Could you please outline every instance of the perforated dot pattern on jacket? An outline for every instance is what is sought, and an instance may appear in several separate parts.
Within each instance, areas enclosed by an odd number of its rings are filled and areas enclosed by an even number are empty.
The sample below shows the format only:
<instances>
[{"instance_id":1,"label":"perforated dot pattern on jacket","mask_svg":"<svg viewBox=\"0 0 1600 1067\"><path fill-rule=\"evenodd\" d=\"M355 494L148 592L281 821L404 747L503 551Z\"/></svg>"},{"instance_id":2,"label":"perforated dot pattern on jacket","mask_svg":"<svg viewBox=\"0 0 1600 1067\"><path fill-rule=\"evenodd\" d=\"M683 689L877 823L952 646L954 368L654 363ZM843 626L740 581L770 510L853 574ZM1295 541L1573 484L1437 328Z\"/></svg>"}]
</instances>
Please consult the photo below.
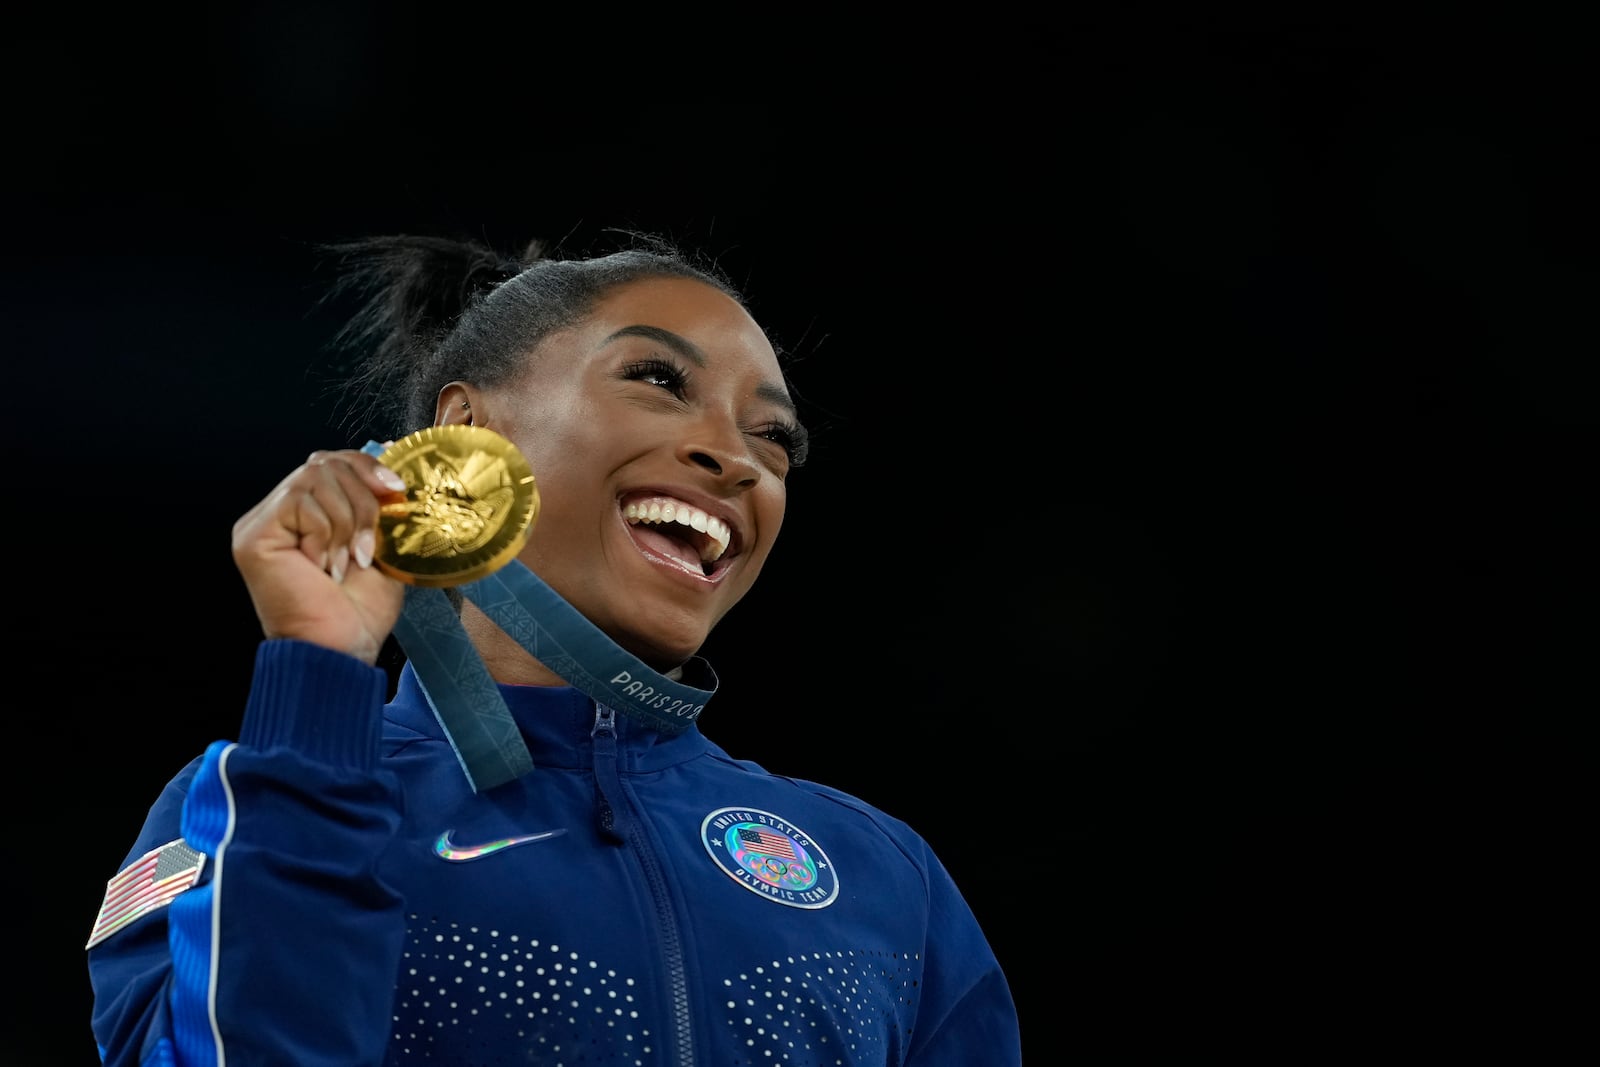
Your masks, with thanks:
<instances>
[{"instance_id":1,"label":"perforated dot pattern on jacket","mask_svg":"<svg viewBox=\"0 0 1600 1067\"><path fill-rule=\"evenodd\" d=\"M394 1032L388 1063L456 1063L490 1067L506 1064L537 1064L543 1067L648 1067L677 1063L676 1035L658 1032L645 1022L663 1006L644 1004L640 979L624 968L642 966L642 959L604 960L578 949L512 933L413 919L395 996ZM820 950L759 960L690 991L701 1018L723 1026L722 1032L694 1034L696 1052L716 1064L828 1067L899 1062L921 982L921 960L916 954L853 950Z\"/></svg>"}]
</instances>

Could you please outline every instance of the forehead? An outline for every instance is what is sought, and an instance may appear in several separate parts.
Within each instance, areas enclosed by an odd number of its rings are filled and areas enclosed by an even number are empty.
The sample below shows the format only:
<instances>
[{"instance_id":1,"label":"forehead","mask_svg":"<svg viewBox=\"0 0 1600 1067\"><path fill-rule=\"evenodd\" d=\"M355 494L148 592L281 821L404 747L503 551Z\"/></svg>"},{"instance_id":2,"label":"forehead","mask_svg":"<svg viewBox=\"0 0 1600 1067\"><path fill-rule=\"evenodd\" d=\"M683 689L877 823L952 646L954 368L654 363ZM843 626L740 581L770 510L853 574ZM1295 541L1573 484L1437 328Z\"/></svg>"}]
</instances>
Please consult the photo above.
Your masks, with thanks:
<instances>
[{"instance_id":1,"label":"forehead","mask_svg":"<svg viewBox=\"0 0 1600 1067\"><path fill-rule=\"evenodd\" d=\"M753 360L769 373L777 374L777 357L762 328L738 302L716 288L696 280L684 278L648 278L625 283L613 289L597 302L583 332L597 342L629 327L645 326L668 331L691 341L712 359L740 357Z\"/></svg>"}]
</instances>

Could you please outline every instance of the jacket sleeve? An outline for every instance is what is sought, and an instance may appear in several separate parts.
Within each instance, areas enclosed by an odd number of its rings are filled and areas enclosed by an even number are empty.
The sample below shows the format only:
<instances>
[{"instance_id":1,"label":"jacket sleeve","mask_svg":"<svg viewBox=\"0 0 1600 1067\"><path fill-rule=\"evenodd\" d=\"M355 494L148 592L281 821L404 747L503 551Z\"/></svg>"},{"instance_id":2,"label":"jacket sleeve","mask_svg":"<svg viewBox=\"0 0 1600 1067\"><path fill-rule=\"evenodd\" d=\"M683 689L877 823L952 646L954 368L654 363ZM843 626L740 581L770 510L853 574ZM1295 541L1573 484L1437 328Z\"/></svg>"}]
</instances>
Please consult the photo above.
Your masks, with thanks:
<instances>
[{"instance_id":1,"label":"jacket sleeve","mask_svg":"<svg viewBox=\"0 0 1600 1067\"><path fill-rule=\"evenodd\" d=\"M970 1067L976 1063L991 1067L1021 1067L1021 1052L1018 1014L1008 981L975 916L945 867L926 843L922 843L930 897L929 924L923 985L906 1067Z\"/></svg>"},{"instance_id":2,"label":"jacket sleeve","mask_svg":"<svg viewBox=\"0 0 1600 1067\"><path fill-rule=\"evenodd\" d=\"M309 1067L381 1064L390 1033L392 996L404 932L402 902L377 876L378 860L398 828L400 800L396 781L378 768L386 678L383 670L309 644L285 640L261 643L238 743L216 742L169 783L152 807L122 872L110 882L103 914L143 893L152 906L119 913L114 928L97 924L88 948L94 1036L106 1067L295 1064ZM167 902L139 864L152 853L181 838L176 854L198 857L198 876Z\"/></svg>"}]
</instances>

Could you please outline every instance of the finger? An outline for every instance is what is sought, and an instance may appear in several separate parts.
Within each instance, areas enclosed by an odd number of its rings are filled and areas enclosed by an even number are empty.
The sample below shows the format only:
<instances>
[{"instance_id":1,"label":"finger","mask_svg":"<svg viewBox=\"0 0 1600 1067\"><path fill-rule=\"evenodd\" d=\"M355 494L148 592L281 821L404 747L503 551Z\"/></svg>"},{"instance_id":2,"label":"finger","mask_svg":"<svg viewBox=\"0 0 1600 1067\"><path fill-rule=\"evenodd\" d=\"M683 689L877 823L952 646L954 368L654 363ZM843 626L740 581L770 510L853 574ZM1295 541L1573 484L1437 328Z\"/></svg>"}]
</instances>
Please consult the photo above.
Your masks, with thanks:
<instances>
[{"instance_id":1,"label":"finger","mask_svg":"<svg viewBox=\"0 0 1600 1067\"><path fill-rule=\"evenodd\" d=\"M300 551L313 563L340 581L352 557L363 567L370 564L381 498L393 497L398 476L365 456L346 452L313 454L306 467L308 481L303 490L294 497L294 510L289 522L300 534Z\"/></svg>"}]
</instances>

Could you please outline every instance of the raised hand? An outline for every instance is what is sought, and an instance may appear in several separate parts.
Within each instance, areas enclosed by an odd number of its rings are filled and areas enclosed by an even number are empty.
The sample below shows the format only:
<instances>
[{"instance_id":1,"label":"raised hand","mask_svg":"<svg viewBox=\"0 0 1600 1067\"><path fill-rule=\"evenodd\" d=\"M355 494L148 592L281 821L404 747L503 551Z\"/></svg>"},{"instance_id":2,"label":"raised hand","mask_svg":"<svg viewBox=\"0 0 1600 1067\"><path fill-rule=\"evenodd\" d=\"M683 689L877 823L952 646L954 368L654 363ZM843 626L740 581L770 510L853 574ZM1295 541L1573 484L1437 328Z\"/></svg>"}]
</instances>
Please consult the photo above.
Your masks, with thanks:
<instances>
[{"instance_id":1,"label":"raised hand","mask_svg":"<svg viewBox=\"0 0 1600 1067\"><path fill-rule=\"evenodd\" d=\"M303 640L337 650L374 664L403 607L405 586L372 565L380 505L404 497L405 483L395 472L359 450L316 451L234 524L231 553L244 580L266 637Z\"/></svg>"}]
</instances>

